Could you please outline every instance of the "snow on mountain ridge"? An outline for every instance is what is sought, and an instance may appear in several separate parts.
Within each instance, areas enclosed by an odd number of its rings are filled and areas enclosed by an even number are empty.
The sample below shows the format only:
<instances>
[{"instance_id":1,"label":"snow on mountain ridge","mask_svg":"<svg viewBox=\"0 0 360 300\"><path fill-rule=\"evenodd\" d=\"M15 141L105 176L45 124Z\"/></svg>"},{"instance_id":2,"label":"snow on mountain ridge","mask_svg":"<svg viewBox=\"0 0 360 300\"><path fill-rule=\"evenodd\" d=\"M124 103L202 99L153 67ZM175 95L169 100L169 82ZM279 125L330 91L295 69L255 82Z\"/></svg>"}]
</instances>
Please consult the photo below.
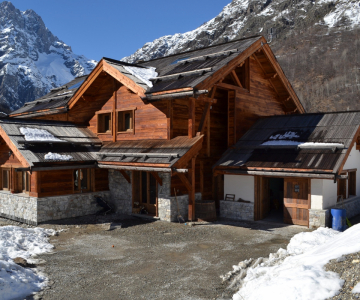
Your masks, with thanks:
<instances>
[{"instance_id":1,"label":"snow on mountain ridge","mask_svg":"<svg viewBox=\"0 0 360 300\"><path fill-rule=\"evenodd\" d=\"M267 34L268 29L273 28L277 29L277 33L284 33L286 36L286 27L290 28L311 26L315 24L332 28L342 26L352 27L360 25L360 6L358 1L352 2L352 0L340 0L336 2L332 0L321 0L313 1L301 0L294 2L287 0L234 0L225 6L219 15L194 30L184 33L180 33L164 36L147 43L133 54L121 60L128 62L134 62L138 60L149 60L169 55L236 39L252 35ZM314 21L317 17L321 20L317 23Z\"/></svg>"},{"instance_id":2,"label":"snow on mountain ridge","mask_svg":"<svg viewBox=\"0 0 360 300\"><path fill-rule=\"evenodd\" d=\"M33 10L27 10L22 12L14 7L10 2L4 1L0 5L0 108L13 110L20 107L26 102L31 101L47 93L53 88L64 84L70 81L76 77L88 74L95 66L97 62L93 60L88 59L82 55L77 55L73 53L71 47L67 45L51 33L44 23L40 16L36 14Z\"/></svg>"}]
</instances>

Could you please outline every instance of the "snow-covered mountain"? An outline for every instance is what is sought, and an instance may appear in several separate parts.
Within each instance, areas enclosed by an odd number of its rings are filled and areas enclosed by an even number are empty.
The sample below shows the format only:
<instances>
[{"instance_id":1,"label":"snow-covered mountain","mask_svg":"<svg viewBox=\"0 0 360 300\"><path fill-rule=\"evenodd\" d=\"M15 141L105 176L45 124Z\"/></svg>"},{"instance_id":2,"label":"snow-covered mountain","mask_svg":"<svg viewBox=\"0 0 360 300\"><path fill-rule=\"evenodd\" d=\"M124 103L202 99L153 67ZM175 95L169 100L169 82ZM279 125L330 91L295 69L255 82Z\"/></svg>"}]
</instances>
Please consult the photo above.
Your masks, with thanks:
<instances>
[{"instance_id":1,"label":"snow-covered mountain","mask_svg":"<svg viewBox=\"0 0 360 300\"><path fill-rule=\"evenodd\" d=\"M5 1L0 4L0 109L5 110L13 110L19 108L26 102L31 101L47 93L51 89L64 84L79 76L87 74L95 67L96 61L90 60L83 56L74 54L70 47L53 35L45 25L41 17L32 10L27 10L22 12L14 7L12 3Z\"/></svg>"},{"instance_id":2,"label":"snow-covered mountain","mask_svg":"<svg viewBox=\"0 0 360 300\"><path fill-rule=\"evenodd\" d=\"M291 33L291 29L304 28L311 26L320 26L329 28L340 27L352 28L356 26L360 25L360 6L359 1L349 0L341 0L337 1L331 0L295 0L297 1L289 0L234 0L225 7L219 15L192 31L164 36L147 43L133 54L123 59L124 61L131 62L139 60L147 60L184 51L211 45L253 35L257 35L261 34L267 37L271 29L275 30L276 37L285 37Z\"/></svg>"},{"instance_id":3,"label":"snow-covered mountain","mask_svg":"<svg viewBox=\"0 0 360 300\"><path fill-rule=\"evenodd\" d=\"M262 34L271 42L271 46L287 76L295 88L299 97L308 111L327 111L360 109L360 0L234 0L222 9L219 15L192 31L172 35L164 36L146 44L132 55L122 59L128 62L135 62L139 60L148 60L244 37Z\"/></svg>"}]
</instances>

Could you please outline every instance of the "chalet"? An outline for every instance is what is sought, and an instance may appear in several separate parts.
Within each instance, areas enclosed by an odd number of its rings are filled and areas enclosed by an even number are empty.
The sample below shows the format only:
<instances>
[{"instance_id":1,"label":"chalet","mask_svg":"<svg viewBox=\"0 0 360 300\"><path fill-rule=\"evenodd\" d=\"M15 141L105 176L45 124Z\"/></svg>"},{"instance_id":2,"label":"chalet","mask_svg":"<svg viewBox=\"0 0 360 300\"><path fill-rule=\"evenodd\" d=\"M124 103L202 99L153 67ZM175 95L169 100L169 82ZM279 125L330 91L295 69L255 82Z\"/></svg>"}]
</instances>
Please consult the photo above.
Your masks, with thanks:
<instances>
[{"instance_id":1,"label":"chalet","mask_svg":"<svg viewBox=\"0 0 360 300\"><path fill-rule=\"evenodd\" d=\"M235 194L237 198L252 201L252 205L244 207L248 214L267 214L266 208L261 212L253 208L258 204L248 188L246 196L232 187L231 180L244 185L243 178L248 178L254 194L259 185L251 184L249 177L257 179L260 174L237 174L244 171L240 163L245 157L237 157L239 144L260 121L293 118L305 113L304 109L264 38L256 36L148 61L131 64L107 58L103 58L88 76L80 77L11 113L10 117L0 120L1 183L0 200L0 215L34 224L48 220L85 215L96 212L94 196L100 195L112 203L118 212L128 214L137 213L143 206L149 214L168 221L176 221L178 201L181 214L191 220L196 219L195 200L213 199L221 211L225 194ZM338 180L347 179L344 168L334 170L342 172L331 178ZM233 150L235 165L227 165L227 155ZM260 143L271 137L261 134ZM328 174L315 184L324 184ZM303 178L294 171L293 178ZM296 159L293 154L285 159ZM348 145L337 151L344 152ZM301 131L294 131L297 136Z\"/></svg>"}]
</instances>

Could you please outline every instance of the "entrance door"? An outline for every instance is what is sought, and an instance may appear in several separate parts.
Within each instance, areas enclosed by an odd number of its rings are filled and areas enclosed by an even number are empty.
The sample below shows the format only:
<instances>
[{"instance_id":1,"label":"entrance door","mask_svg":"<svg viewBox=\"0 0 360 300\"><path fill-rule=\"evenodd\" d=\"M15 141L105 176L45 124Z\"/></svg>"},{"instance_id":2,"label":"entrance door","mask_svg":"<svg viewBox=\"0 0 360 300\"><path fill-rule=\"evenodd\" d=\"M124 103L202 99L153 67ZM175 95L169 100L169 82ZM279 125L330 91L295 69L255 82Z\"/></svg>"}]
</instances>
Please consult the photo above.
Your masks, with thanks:
<instances>
[{"instance_id":1,"label":"entrance door","mask_svg":"<svg viewBox=\"0 0 360 300\"><path fill-rule=\"evenodd\" d=\"M309 188L310 188L309 179L305 178L284 178L284 222L289 224L304 225L308 226L309 224L310 193Z\"/></svg>"},{"instance_id":2,"label":"entrance door","mask_svg":"<svg viewBox=\"0 0 360 300\"><path fill-rule=\"evenodd\" d=\"M157 190L157 184L156 180L149 172L139 171L134 171L133 180L133 194L134 202L140 203L140 207L144 207L149 214L156 215Z\"/></svg>"}]
</instances>

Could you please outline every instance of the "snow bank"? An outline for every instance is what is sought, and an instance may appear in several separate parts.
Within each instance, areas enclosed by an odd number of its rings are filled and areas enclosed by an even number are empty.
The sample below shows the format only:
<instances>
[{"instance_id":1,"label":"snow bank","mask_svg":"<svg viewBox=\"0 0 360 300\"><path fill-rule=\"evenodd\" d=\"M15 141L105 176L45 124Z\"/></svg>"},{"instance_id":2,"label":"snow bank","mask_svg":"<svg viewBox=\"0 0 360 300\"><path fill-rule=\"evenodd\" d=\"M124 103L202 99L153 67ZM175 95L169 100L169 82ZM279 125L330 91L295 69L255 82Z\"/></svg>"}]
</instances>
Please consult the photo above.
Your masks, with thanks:
<instances>
[{"instance_id":1,"label":"snow bank","mask_svg":"<svg viewBox=\"0 0 360 300\"><path fill-rule=\"evenodd\" d=\"M24 136L26 141L46 141L50 142L52 141L56 141L58 142L63 140L57 138L51 134L51 133L46 130L42 129L25 127L21 127L20 130L20 131Z\"/></svg>"},{"instance_id":2,"label":"snow bank","mask_svg":"<svg viewBox=\"0 0 360 300\"><path fill-rule=\"evenodd\" d=\"M239 265L233 267L234 271L228 273L222 278L227 279L231 277L236 277L231 285L237 285L241 288L233 297L234 300L242 300L273 299L269 295L275 295L276 300L287 299L306 300L311 299L316 300L325 299L335 296L339 291L343 284L337 273L324 271L324 267L331 259L335 259L348 254L360 251L360 223L341 233L335 231L327 228L320 228L313 232L301 233L293 237L288 245L287 250L281 249L276 253L270 255L268 259L260 259L260 263L255 263L249 266L249 260L239 263Z\"/></svg>"},{"instance_id":3,"label":"snow bank","mask_svg":"<svg viewBox=\"0 0 360 300\"><path fill-rule=\"evenodd\" d=\"M72 159L74 158L70 155L63 155L56 153L48 152L50 153L48 153L43 157L47 160L58 160L67 161Z\"/></svg>"},{"instance_id":4,"label":"snow bank","mask_svg":"<svg viewBox=\"0 0 360 300\"><path fill-rule=\"evenodd\" d=\"M353 288L352 293L360 293L360 282Z\"/></svg>"},{"instance_id":5,"label":"snow bank","mask_svg":"<svg viewBox=\"0 0 360 300\"><path fill-rule=\"evenodd\" d=\"M52 230L47 230L39 228L30 229L26 229L14 226L5 226L0 228L0 297L2 300L13 299L22 299L28 295L38 291L46 285L46 277L36 273L31 269L26 269L14 263L12 260L17 257L28 259L33 255L49 252L53 247L48 241L48 236L56 233Z\"/></svg>"},{"instance_id":6,"label":"snow bank","mask_svg":"<svg viewBox=\"0 0 360 300\"><path fill-rule=\"evenodd\" d=\"M146 68L142 68L129 66L123 66L126 70L130 72L132 75L136 77L140 80L144 82L147 86L152 87L153 85L151 81L148 79L155 78L159 75L158 74L155 70L157 69L153 67Z\"/></svg>"}]
</instances>

